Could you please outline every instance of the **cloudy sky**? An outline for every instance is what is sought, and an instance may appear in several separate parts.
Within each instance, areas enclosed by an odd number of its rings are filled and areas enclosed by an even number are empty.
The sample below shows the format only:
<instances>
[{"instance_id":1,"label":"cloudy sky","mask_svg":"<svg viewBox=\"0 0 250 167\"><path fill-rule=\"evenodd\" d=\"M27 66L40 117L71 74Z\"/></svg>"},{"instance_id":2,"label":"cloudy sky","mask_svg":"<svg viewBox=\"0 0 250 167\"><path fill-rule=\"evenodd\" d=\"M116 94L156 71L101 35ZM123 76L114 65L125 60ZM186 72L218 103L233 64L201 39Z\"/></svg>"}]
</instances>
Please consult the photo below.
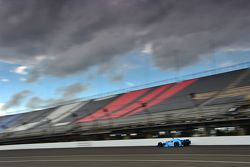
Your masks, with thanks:
<instances>
[{"instance_id":1,"label":"cloudy sky","mask_svg":"<svg viewBox=\"0 0 250 167\"><path fill-rule=\"evenodd\" d=\"M50 104L115 91L166 79L180 77L189 74L250 62L250 0L187 0L183 1L169 0L69 0L0 0L0 108L1 114L17 112L24 109L31 109Z\"/></svg>"}]
</instances>

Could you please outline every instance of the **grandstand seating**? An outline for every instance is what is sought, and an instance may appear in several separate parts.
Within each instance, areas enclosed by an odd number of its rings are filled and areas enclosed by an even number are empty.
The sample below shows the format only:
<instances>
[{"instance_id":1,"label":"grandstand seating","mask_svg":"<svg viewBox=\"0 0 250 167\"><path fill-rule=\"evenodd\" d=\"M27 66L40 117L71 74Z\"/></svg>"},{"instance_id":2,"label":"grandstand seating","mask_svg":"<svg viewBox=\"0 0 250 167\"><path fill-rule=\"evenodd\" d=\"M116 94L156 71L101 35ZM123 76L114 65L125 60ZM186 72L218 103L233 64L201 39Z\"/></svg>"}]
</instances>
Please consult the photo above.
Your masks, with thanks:
<instances>
[{"instance_id":1,"label":"grandstand seating","mask_svg":"<svg viewBox=\"0 0 250 167\"><path fill-rule=\"evenodd\" d=\"M111 113L120 109L128 104L133 101L136 103L136 102L138 99L138 97L142 96L148 92L149 90L150 92L150 88L146 89L130 92L122 95L118 98L113 101L104 107L89 115L78 121L81 122L89 122L100 118L109 115Z\"/></svg>"},{"instance_id":2,"label":"grandstand seating","mask_svg":"<svg viewBox=\"0 0 250 167\"><path fill-rule=\"evenodd\" d=\"M78 109L83 105L86 103L82 102L76 102L78 103L73 103L65 105L63 105L59 107L53 111L42 120L47 121L48 121L52 123L52 124L56 124L54 123L58 122L66 117Z\"/></svg>"},{"instance_id":3,"label":"grandstand seating","mask_svg":"<svg viewBox=\"0 0 250 167\"><path fill-rule=\"evenodd\" d=\"M14 124L15 124L16 120L23 114L19 114L15 115L12 115L4 117L1 117L0 122L0 133L4 131L10 127Z\"/></svg>"},{"instance_id":4,"label":"grandstand seating","mask_svg":"<svg viewBox=\"0 0 250 167\"><path fill-rule=\"evenodd\" d=\"M212 105L224 103L229 103L235 101L239 101L243 100L248 91L244 91L246 85L250 85L249 74L244 77L236 87L243 90L243 91L239 93L234 96L230 95L230 90L224 97L217 93L223 90L224 95L224 89L229 86L232 82L246 73L249 69L245 70L241 70L212 76L195 79L174 84L170 85L165 85L152 88L144 94L135 100L131 100L131 103L126 103L125 98L133 93L137 93L138 91L130 92L122 95L117 99L97 110L93 110L90 115L84 116L77 122L90 122L96 120L105 120L131 116L135 114L145 114L145 112L156 113L162 111L168 111L187 108L191 108L202 104L212 97L212 101L205 105ZM202 93L206 93L207 92L216 92L217 96L209 96L204 99L198 99L194 96L197 96ZM191 97L193 93L194 97ZM122 102L124 103L120 102L120 98ZM143 91L145 90L138 90Z\"/></svg>"},{"instance_id":5,"label":"grandstand seating","mask_svg":"<svg viewBox=\"0 0 250 167\"><path fill-rule=\"evenodd\" d=\"M5 128L5 132L21 131L24 130L30 129L35 127L41 124L43 119L48 115L54 110L57 108L55 107L56 108L51 108L43 110L36 111L20 114L20 115L17 120L16 118L14 122L13 120L12 126L6 129Z\"/></svg>"},{"instance_id":6,"label":"grandstand seating","mask_svg":"<svg viewBox=\"0 0 250 167\"><path fill-rule=\"evenodd\" d=\"M102 98L97 99L88 101L80 108L70 115L66 117L57 123L65 124L64 123L70 122L68 123L75 122L81 118L87 116L91 115L94 111L96 111L101 108L102 108L113 101L117 98L119 97L119 95L117 96L113 96Z\"/></svg>"},{"instance_id":7,"label":"grandstand seating","mask_svg":"<svg viewBox=\"0 0 250 167\"><path fill-rule=\"evenodd\" d=\"M178 82L134 91L116 95L72 103L32 112L20 114L5 116L0 117L0 133L20 131L39 128L66 126L72 124L86 123L96 121L107 121L122 118L138 117L145 114L151 114L151 115L164 113L164 115L176 115L181 114L181 110L185 114L190 113L189 117L195 117L195 109L191 112L190 108L197 108L201 107L206 108L213 107L217 105L238 102L250 99L250 68L236 71L205 77ZM211 115L212 113L202 113L204 114ZM212 114L216 114L215 109ZM208 109L206 112L212 111Z\"/></svg>"}]
</instances>

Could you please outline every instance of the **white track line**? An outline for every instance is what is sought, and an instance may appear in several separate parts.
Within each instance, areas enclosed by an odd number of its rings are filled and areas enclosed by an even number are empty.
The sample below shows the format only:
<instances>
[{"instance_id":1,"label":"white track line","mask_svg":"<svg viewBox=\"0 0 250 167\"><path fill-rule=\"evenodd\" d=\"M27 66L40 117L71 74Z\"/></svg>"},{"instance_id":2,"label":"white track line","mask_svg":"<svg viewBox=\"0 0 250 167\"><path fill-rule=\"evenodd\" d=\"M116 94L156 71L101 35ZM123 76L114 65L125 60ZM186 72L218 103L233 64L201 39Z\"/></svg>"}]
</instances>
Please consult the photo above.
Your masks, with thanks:
<instances>
[{"instance_id":1,"label":"white track line","mask_svg":"<svg viewBox=\"0 0 250 167\"><path fill-rule=\"evenodd\" d=\"M111 159L108 159L104 160L23 160L5 161L0 161L0 163L21 163L38 162L176 162L195 163L212 163L231 164L250 164L250 162L244 161L216 161L198 160L127 160Z\"/></svg>"},{"instance_id":2,"label":"white track line","mask_svg":"<svg viewBox=\"0 0 250 167\"><path fill-rule=\"evenodd\" d=\"M104 155L100 154L86 155L82 154L74 154L72 155L60 155L42 156L17 156L1 157L0 155L0 159L4 159L3 158L7 159L26 158L56 158L73 157L119 157L142 156L192 156L205 157L209 156L212 157L216 156L227 157L250 157L250 155L242 154L238 155L230 154L108 154Z\"/></svg>"}]
</instances>

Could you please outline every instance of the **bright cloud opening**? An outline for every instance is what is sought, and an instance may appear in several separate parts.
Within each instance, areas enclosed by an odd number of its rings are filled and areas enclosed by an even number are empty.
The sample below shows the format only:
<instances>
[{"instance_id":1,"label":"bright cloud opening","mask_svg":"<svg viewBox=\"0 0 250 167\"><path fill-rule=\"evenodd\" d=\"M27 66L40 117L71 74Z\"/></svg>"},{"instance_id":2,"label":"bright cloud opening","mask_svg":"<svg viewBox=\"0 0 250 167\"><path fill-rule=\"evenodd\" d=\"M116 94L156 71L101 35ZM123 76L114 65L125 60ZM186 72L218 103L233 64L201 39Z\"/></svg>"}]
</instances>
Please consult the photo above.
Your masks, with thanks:
<instances>
[{"instance_id":1,"label":"bright cloud opening","mask_svg":"<svg viewBox=\"0 0 250 167\"><path fill-rule=\"evenodd\" d=\"M4 116L6 113L3 111L2 111L5 104L4 103L0 103L0 116Z\"/></svg>"},{"instance_id":2,"label":"bright cloud opening","mask_svg":"<svg viewBox=\"0 0 250 167\"><path fill-rule=\"evenodd\" d=\"M152 45L153 44L149 43L147 44L146 44L144 48L141 52L147 54L152 54L153 52Z\"/></svg>"},{"instance_id":3,"label":"bright cloud opening","mask_svg":"<svg viewBox=\"0 0 250 167\"><path fill-rule=\"evenodd\" d=\"M9 79L3 78L1 78L0 81L3 82L9 82Z\"/></svg>"},{"instance_id":4,"label":"bright cloud opening","mask_svg":"<svg viewBox=\"0 0 250 167\"><path fill-rule=\"evenodd\" d=\"M29 68L26 66L21 66L17 67L14 71L16 73L22 75L26 75L27 73L27 71L25 71Z\"/></svg>"}]
</instances>

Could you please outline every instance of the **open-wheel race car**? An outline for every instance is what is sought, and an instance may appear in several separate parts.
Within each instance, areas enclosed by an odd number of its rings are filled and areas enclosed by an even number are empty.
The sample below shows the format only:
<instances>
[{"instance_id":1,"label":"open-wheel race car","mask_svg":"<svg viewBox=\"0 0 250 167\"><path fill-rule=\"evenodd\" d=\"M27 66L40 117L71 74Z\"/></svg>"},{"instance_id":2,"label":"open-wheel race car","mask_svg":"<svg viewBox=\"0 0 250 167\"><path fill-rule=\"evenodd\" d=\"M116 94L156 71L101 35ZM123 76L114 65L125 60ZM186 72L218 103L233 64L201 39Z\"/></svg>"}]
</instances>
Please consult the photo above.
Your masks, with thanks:
<instances>
[{"instance_id":1,"label":"open-wheel race car","mask_svg":"<svg viewBox=\"0 0 250 167\"><path fill-rule=\"evenodd\" d=\"M190 145L191 143L192 142L188 139L182 139L174 138L170 140L165 142L159 142L157 146L160 147L185 147Z\"/></svg>"}]
</instances>

